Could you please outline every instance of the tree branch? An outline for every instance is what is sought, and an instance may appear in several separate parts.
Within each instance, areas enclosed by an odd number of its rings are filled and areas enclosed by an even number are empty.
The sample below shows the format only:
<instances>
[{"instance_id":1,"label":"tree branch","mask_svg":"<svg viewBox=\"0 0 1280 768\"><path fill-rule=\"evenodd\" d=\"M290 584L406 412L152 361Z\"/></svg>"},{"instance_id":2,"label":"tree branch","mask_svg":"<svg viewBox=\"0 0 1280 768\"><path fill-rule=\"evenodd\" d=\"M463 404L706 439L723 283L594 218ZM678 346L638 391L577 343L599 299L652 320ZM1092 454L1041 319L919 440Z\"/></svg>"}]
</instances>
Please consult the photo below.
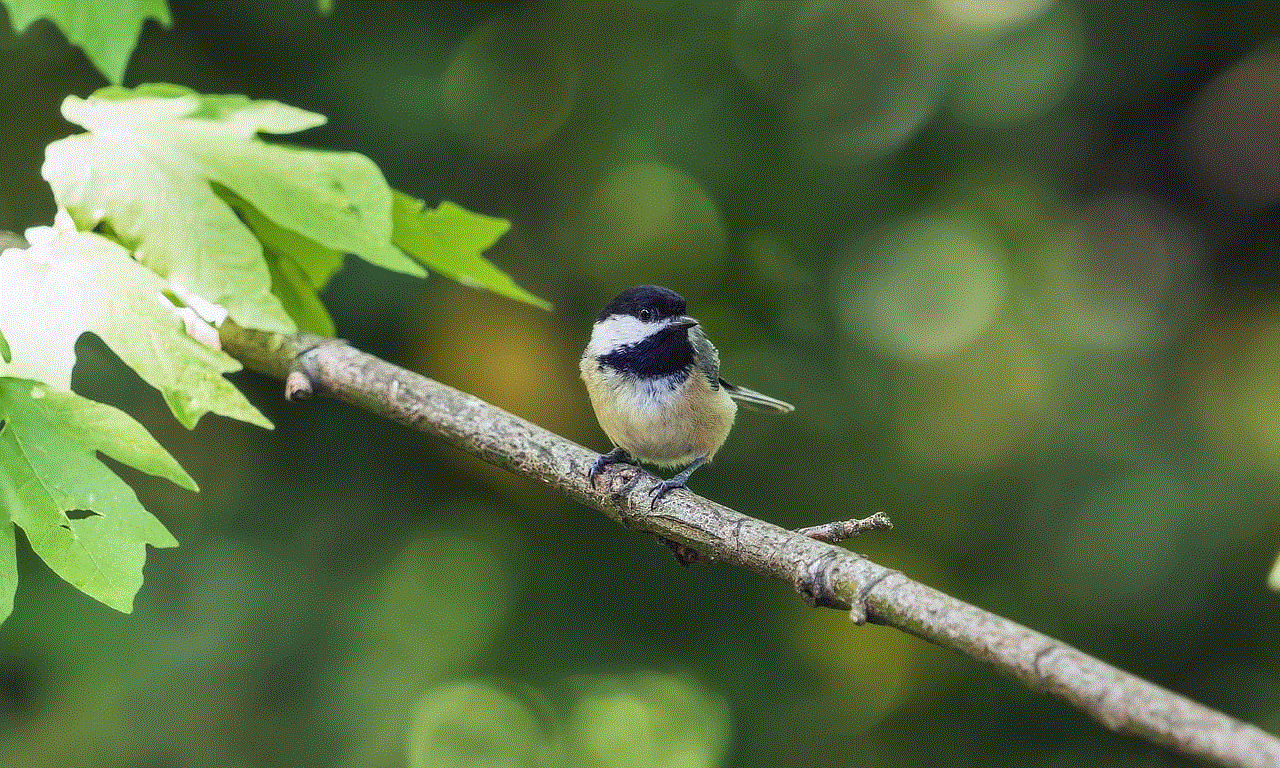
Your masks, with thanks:
<instances>
[{"instance_id":1,"label":"tree branch","mask_svg":"<svg viewBox=\"0 0 1280 768\"><path fill-rule=\"evenodd\" d=\"M867 518L843 520L797 529L797 533L828 543L838 543L860 535L865 532L875 530L889 530L893 527L888 517L882 512L876 512Z\"/></svg>"},{"instance_id":2,"label":"tree branch","mask_svg":"<svg viewBox=\"0 0 1280 768\"><path fill-rule=\"evenodd\" d=\"M671 493L652 511L649 493L658 479L626 465L608 468L592 486L586 476L597 454L470 395L361 352L337 340L306 334L286 336L245 329L228 322L219 331L224 349L251 369L289 382L290 396L315 390L423 432L434 434L470 454L552 487L633 530L645 531L698 550L709 557L793 584L809 602L849 610L854 623L866 621L891 626L970 657L1070 703L1113 730L1133 734L1199 758L1227 766L1258 768L1280 766L1280 739L1118 669L1047 636L953 598L844 549L736 512L685 490Z\"/></svg>"}]
</instances>

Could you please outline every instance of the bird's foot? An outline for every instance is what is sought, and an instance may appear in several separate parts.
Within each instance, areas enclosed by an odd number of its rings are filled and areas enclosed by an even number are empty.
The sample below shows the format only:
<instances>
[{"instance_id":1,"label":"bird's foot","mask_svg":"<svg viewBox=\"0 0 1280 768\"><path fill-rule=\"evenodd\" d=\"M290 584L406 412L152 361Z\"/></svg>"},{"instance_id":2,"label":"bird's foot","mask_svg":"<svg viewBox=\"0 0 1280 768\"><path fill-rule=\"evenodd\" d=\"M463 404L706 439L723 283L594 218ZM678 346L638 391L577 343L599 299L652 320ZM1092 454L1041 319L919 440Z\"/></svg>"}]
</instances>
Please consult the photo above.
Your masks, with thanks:
<instances>
[{"instance_id":1,"label":"bird's foot","mask_svg":"<svg viewBox=\"0 0 1280 768\"><path fill-rule=\"evenodd\" d=\"M679 488L685 488L687 484L687 477L678 476L671 479L661 481L650 491L651 499L651 509L655 507L659 500L666 494L672 490Z\"/></svg>"},{"instance_id":2,"label":"bird's foot","mask_svg":"<svg viewBox=\"0 0 1280 768\"><path fill-rule=\"evenodd\" d=\"M635 461L626 450L619 447L608 453L602 455L596 459L588 473L589 482L593 483L600 472L606 467L615 463L625 463L634 465Z\"/></svg>"},{"instance_id":3,"label":"bird's foot","mask_svg":"<svg viewBox=\"0 0 1280 768\"><path fill-rule=\"evenodd\" d=\"M672 490L686 487L689 476L698 468L708 461L708 455L698 457L682 471L670 479L660 481L650 492L652 497L651 504L651 510L655 507L658 501L666 494Z\"/></svg>"}]
</instances>

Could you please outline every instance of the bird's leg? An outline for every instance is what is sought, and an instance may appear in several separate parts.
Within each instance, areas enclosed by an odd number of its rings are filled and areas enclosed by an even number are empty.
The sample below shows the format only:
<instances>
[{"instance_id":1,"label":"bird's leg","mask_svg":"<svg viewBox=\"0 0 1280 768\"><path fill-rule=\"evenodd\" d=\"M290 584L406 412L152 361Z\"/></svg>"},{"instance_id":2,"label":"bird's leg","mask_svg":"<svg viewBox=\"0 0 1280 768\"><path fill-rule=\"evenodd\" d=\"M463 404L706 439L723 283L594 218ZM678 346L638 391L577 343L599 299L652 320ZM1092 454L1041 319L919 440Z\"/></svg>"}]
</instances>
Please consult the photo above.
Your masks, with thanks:
<instances>
[{"instance_id":1,"label":"bird's leg","mask_svg":"<svg viewBox=\"0 0 1280 768\"><path fill-rule=\"evenodd\" d=\"M651 507L657 503L660 498L673 489L685 487L691 473L708 461L708 456L704 455L697 458L679 473L670 479L661 481L651 492L653 497Z\"/></svg>"},{"instance_id":2,"label":"bird's leg","mask_svg":"<svg viewBox=\"0 0 1280 768\"><path fill-rule=\"evenodd\" d=\"M610 453L604 454L597 458L589 472L588 476L590 482L594 483L596 477L606 466L616 463L625 463L635 465L636 461L626 450L620 447L615 447Z\"/></svg>"}]
</instances>

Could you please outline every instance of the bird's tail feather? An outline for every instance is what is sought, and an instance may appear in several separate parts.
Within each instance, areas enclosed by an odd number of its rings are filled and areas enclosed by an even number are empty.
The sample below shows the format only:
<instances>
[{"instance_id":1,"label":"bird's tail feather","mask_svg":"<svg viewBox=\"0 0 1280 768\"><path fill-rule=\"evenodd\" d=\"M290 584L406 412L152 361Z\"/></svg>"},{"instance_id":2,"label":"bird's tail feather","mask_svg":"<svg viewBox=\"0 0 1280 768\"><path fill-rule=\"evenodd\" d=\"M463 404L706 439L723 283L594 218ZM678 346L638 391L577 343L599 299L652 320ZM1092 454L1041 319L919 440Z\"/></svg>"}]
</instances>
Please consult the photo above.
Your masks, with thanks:
<instances>
[{"instance_id":1,"label":"bird's tail feather","mask_svg":"<svg viewBox=\"0 0 1280 768\"><path fill-rule=\"evenodd\" d=\"M742 402L744 406L754 410L778 413L786 413L794 410L794 406L785 402L762 394L753 390L731 384L721 379L720 383L731 397Z\"/></svg>"}]
</instances>

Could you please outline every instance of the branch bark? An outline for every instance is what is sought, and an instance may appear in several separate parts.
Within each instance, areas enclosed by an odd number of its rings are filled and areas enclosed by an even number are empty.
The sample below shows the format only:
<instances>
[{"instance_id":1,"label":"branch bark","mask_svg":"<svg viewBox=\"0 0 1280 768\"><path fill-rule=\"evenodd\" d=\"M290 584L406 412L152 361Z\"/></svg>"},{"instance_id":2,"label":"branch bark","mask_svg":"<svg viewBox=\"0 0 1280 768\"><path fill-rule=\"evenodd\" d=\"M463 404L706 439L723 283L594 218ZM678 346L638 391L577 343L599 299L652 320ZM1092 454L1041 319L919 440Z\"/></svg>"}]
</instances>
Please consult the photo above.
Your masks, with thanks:
<instances>
[{"instance_id":1,"label":"branch bark","mask_svg":"<svg viewBox=\"0 0 1280 768\"><path fill-rule=\"evenodd\" d=\"M839 543L871 530L887 530L893 527L887 516L882 512L877 512L866 518L843 520L797 529L798 533L828 543Z\"/></svg>"},{"instance_id":2,"label":"branch bark","mask_svg":"<svg viewBox=\"0 0 1280 768\"><path fill-rule=\"evenodd\" d=\"M1280 738L1120 670L1040 633L956 599L844 549L737 512L685 490L671 493L652 511L649 493L658 479L629 466L609 468L591 485L586 476L597 454L470 395L361 352L337 340L307 334L281 335L246 329L229 322L219 330L224 349L251 369L289 382L290 394L325 394L418 430L436 435L466 452L552 487L633 530L646 531L697 550L712 558L793 584L809 602L849 610L855 624L866 621L894 627L984 663L1039 690L1065 700L1112 730L1133 734L1184 753L1225 766L1260 768L1280 766Z\"/></svg>"}]
</instances>

